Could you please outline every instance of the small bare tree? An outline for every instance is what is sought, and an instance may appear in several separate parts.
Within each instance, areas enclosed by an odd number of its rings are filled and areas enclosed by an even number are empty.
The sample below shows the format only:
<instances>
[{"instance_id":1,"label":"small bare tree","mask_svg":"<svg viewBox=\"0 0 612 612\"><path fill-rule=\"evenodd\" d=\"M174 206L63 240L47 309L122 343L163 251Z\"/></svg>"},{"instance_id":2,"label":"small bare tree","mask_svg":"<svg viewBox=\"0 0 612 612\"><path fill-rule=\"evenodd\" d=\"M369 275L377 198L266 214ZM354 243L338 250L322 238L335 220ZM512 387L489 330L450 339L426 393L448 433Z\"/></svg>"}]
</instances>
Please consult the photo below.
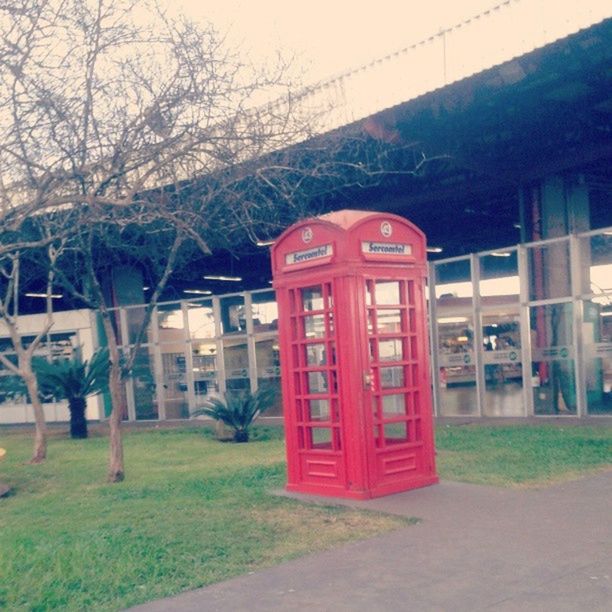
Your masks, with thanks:
<instances>
[{"instance_id":1,"label":"small bare tree","mask_svg":"<svg viewBox=\"0 0 612 612\"><path fill-rule=\"evenodd\" d=\"M68 220L65 215L61 215L60 225L56 223L58 215L52 214L46 217L43 224L41 217L27 220L19 227L19 231L4 231L0 237L0 331L8 334L14 354L14 360L4 352L0 352L0 364L9 372L23 380L33 411L35 423L35 436L34 447L31 463L42 463L46 457L46 425L36 377L32 365L34 355L48 335L53 324L52 311L53 288L55 277L54 270L65 244L61 229ZM46 313L42 326L26 344L20 329L20 310L24 292L33 288L41 292L40 281L44 283L41 294L45 297Z\"/></svg>"}]
</instances>

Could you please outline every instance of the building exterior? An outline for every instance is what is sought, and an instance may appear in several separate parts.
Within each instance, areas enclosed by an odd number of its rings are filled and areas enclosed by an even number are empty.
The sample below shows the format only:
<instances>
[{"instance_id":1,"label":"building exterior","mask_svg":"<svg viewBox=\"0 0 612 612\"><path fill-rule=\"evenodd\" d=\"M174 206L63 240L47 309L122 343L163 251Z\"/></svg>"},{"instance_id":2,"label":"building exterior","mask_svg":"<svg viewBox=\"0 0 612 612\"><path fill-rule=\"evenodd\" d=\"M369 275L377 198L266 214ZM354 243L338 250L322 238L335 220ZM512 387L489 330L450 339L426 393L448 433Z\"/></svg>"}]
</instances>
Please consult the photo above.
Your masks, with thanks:
<instances>
[{"instance_id":1,"label":"building exterior","mask_svg":"<svg viewBox=\"0 0 612 612\"><path fill-rule=\"evenodd\" d=\"M328 210L347 208L396 212L423 229L431 246L445 249L431 255L429 279L429 320L435 410L438 416L569 416L592 418L611 414L612 358L612 49L612 24L608 3L596 1L583 7L543 0L511 1L481 16L440 33L373 64L312 88L307 104L333 107L326 129L357 128L372 138L406 145L406 156L397 158L397 170L375 187L346 191L325 201ZM259 279L248 286L266 288L230 293L216 285L213 296L194 299L181 290L157 308L131 378L126 383L126 420L185 419L211 395L242 388L254 389L263 381L279 383L276 298L261 273L269 275L269 258L263 253L246 259L240 274ZM60 312L44 349L50 355L81 347L86 358L100 340L94 315L88 311ZM116 323L127 346L143 313L144 288L129 275L117 283ZM0 385L0 424L32 421L27 404L3 393ZM108 413L108 398L90 399L88 417L102 420ZM33 315L20 318L26 337L41 327L43 318ZM48 420L66 420L66 409L62 405L47 404ZM415 153L428 161L415 173ZM8 343L0 328L0 340L8 352ZM484 41L474 54L474 38ZM10 374L0 369L0 383Z\"/></svg>"},{"instance_id":2,"label":"building exterior","mask_svg":"<svg viewBox=\"0 0 612 612\"><path fill-rule=\"evenodd\" d=\"M92 311L83 309L54 313L52 328L37 350L36 356L48 358L70 357L78 350L83 359L89 359L93 353L96 341L95 326L95 317ZM19 388L14 376L3 366L0 370L0 424L34 423L34 418L31 406L24 395L14 391ZM19 321L21 330L27 330L23 336L24 344L27 344L29 337L33 338L43 329L46 322L46 315L35 314L22 316ZM51 398L43 404L46 420L49 422L70 420L67 402L56 402ZM0 323L0 349L10 359L16 359L7 332ZM100 417L99 399L90 397L87 401L86 417L97 421Z\"/></svg>"},{"instance_id":3,"label":"building exterior","mask_svg":"<svg viewBox=\"0 0 612 612\"><path fill-rule=\"evenodd\" d=\"M490 417L563 416L593 418L612 415L612 227L431 262L429 277L429 323L435 415L447 417L486 416ZM212 396L239 389L255 389L262 383L279 385L278 311L273 289L266 289L162 303L157 307L131 377L125 384L127 413L123 417L129 421L187 419ZM89 311L57 312L50 340L40 349L53 355L68 354L80 345L85 359L91 355L97 334L95 315ZM0 405L0 424L32 422L31 410L23 397L14 401L3 395ZM115 309L125 347L142 313L142 304ZM103 419L108 416L108 398L89 398L88 418ZM67 421L66 406L50 402L45 405L48 421ZM44 323L42 315L30 315L22 323L33 331ZM545 279L541 273L542 259L550 259ZM280 415L280 405L269 414ZM554 279L557 270L565 282Z\"/></svg>"}]
</instances>

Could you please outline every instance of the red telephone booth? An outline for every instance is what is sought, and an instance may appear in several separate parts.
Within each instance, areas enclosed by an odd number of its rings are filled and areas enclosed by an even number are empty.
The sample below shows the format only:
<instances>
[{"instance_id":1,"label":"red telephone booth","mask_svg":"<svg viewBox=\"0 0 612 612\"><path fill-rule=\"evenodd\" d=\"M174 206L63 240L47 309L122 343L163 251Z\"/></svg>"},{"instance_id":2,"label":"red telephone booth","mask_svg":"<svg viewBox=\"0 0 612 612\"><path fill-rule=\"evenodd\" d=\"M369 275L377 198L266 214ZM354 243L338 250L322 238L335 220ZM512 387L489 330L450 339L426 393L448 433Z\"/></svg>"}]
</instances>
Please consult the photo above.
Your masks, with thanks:
<instances>
[{"instance_id":1,"label":"red telephone booth","mask_svg":"<svg viewBox=\"0 0 612 612\"><path fill-rule=\"evenodd\" d=\"M365 499L432 484L439 481L435 472L425 299L426 252L424 234L402 217L390 214L346 210L299 222L284 232L272 247L273 274L279 309L279 336L288 469L287 490L325 495Z\"/></svg>"}]
</instances>

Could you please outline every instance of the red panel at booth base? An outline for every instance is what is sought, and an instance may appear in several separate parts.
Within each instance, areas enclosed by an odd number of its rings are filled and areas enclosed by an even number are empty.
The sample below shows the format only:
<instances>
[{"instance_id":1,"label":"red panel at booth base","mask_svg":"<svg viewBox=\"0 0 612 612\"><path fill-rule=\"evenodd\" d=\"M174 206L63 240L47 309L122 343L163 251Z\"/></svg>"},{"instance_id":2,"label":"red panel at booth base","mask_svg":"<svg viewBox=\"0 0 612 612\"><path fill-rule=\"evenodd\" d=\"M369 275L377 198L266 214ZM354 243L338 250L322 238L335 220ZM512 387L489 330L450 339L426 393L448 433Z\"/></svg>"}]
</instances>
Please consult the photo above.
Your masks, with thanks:
<instances>
[{"instance_id":1,"label":"red panel at booth base","mask_svg":"<svg viewBox=\"0 0 612 612\"><path fill-rule=\"evenodd\" d=\"M400 481L373 489L362 491L353 490L340 486L321 486L314 484L303 483L299 484L292 484L288 483L285 488L288 492L301 493L327 497L345 498L359 500L364 500L376 498L433 485L439 483L439 479L436 475L432 477L418 477L410 481Z\"/></svg>"},{"instance_id":2,"label":"red panel at booth base","mask_svg":"<svg viewBox=\"0 0 612 612\"><path fill-rule=\"evenodd\" d=\"M426 253L424 236L414 225L395 215L358 211L342 211L300 222L287 230L276 242L272 250L273 275L279 311L279 340L288 472L287 491L363 500L438 483L435 467L425 299Z\"/></svg>"}]
</instances>

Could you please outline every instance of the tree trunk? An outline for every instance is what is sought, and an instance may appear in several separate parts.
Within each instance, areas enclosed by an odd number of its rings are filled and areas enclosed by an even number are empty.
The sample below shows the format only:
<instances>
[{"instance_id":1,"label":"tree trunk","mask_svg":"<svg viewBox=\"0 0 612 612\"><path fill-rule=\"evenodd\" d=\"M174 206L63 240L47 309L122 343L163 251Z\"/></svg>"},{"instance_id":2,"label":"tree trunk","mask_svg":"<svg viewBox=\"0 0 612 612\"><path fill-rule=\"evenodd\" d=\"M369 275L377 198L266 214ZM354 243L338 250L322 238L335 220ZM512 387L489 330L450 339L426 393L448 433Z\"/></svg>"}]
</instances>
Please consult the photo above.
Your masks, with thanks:
<instances>
[{"instance_id":1,"label":"tree trunk","mask_svg":"<svg viewBox=\"0 0 612 612\"><path fill-rule=\"evenodd\" d=\"M70 420L70 435L72 439L86 439L88 436L87 421L85 416L86 406L86 398L82 397L74 397L69 400Z\"/></svg>"},{"instance_id":2,"label":"tree trunk","mask_svg":"<svg viewBox=\"0 0 612 612\"><path fill-rule=\"evenodd\" d=\"M112 408L109 420L109 440L110 444L109 451L109 465L107 477L107 481L111 483L121 482L125 479L121 425L123 410L123 399L121 385L121 370L120 355L114 329L108 311L103 309L101 314L108 345L110 365L109 376L109 386Z\"/></svg>"},{"instance_id":3,"label":"tree trunk","mask_svg":"<svg viewBox=\"0 0 612 612\"><path fill-rule=\"evenodd\" d=\"M111 361L111 366L109 378L109 386L111 397L112 409L109 421L110 429L109 437L110 439L110 452L109 461L108 482L120 482L124 480L125 476L124 470L123 451L121 430L122 404L120 364Z\"/></svg>"},{"instance_id":4,"label":"tree trunk","mask_svg":"<svg viewBox=\"0 0 612 612\"><path fill-rule=\"evenodd\" d=\"M31 464L37 464L41 463L46 459L47 449L47 435L43 407L39 397L37 380L31 368L25 367L23 374L23 379L26 385L33 410L35 422L35 435L33 455L30 461Z\"/></svg>"}]
</instances>

